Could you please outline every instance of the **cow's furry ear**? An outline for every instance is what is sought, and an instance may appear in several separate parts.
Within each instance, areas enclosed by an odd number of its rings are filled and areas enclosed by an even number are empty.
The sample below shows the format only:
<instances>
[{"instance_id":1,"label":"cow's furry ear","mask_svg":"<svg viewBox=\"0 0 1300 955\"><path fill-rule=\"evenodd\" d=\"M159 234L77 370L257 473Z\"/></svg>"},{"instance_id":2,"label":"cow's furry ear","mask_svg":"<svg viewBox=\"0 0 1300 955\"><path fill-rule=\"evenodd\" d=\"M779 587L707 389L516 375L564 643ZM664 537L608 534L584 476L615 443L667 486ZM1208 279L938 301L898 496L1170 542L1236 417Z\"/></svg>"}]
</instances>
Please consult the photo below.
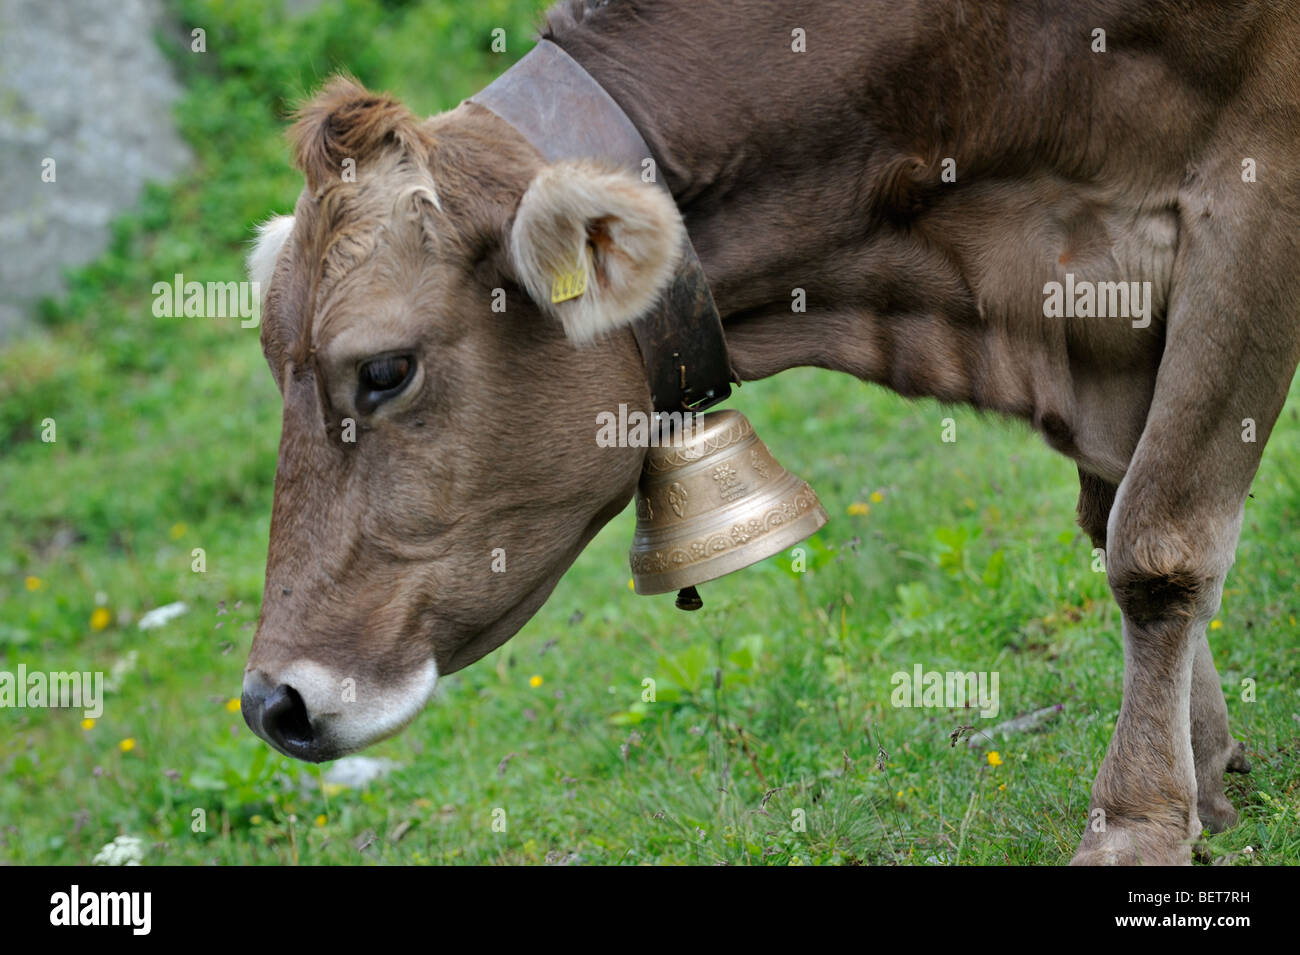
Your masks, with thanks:
<instances>
[{"instance_id":1,"label":"cow's furry ear","mask_svg":"<svg viewBox=\"0 0 1300 955\"><path fill-rule=\"evenodd\" d=\"M293 216L281 215L275 216L258 226L258 233L252 249L246 258L246 270L250 281L257 283L264 299L281 252L293 230L295 220Z\"/></svg>"},{"instance_id":2,"label":"cow's furry ear","mask_svg":"<svg viewBox=\"0 0 1300 955\"><path fill-rule=\"evenodd\" d=\"M681 254L684 230L680 214L669 195L660 188L642 183L636 176L583 161L566 161L544 166L529 185L518 206L509 240L511 264L523 287L544 312L558 317L571 341L582 345L641 317L671 280Z\"/></svg>"},{"instance_id":3,"label":"cow's furry ear","mask_svg":"<svg viewBox=\"0 0 1300 955\"><path fill-rule=\"evenodd\" d=\"M384 94L373 94L347 75L337 75L329 80L319 93L300 107L289 133L295 164L303 173L310 192L316 194L329 182L341 180L344 161L350 158L356 166L381 149L399 147L418 164L426 163L430 144L414 115L398 101Z\"/></svg>"}]
</instances>

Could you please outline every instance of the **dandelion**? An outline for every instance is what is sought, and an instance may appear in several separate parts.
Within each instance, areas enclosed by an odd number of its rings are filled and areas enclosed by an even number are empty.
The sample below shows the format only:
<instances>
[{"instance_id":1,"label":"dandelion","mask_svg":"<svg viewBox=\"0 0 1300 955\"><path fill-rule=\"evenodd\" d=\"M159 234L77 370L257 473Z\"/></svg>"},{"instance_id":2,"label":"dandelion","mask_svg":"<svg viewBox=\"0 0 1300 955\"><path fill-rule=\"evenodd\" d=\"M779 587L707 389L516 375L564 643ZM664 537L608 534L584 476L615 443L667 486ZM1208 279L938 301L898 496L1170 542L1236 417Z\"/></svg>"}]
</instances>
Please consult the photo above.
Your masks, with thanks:
<instances>
[{"instance_id":1,"label":"dandelion","mask_svg":"<svg viewBox=\"0 0 1300 955\"><path fill-rule=\"evenodd\" d=\"M991 751L987 753L987 760L990 766L996 767L1003 764L1003 760L998 751Z\"/></svg>"},{"instance_id":2,"label":"dandelion","mask_svg":"<svg viewBox=\"0 0 1300 955\"><path fill-rule=\"evenodd\" d=\"M874 503L879 503L883 501L884 497L882 493L878 491L874 491L870 496L870 500Z\"/></svg>"},{"instance_id":3,"label":"dandelion","mask_svg":"<svg viewBox=\"0 0 1300 955\"><path fill-rule=\"evenodd\" d=\"M854 502L847 508L847 513L852 516L865 516L869 513L870 509L869 505L863 502Z\"/></svg>"},{"instance_id":4,"label":"dandelion","mask_svg":"<svg viewBox=\"0 0 1300 955\"><path fill-rule=\"evenodd\" d=\"M630 591L635 591L635 584L633 578L629 578L627 582L627 586Z\"/></svg>"},{"instance_id":5,"label":"dandelion","mask_svg":"<svg viewBox=\"0 0 1300 955\"><path fill-rule=\"evenodd\" d=\"M250 817L250 824L255 826L260 825L263 821L263 817L259 814L255 814Z\"/></svg>"},{"instance_id":6,"label":"dandelion","mask_svg":"<svg viewBox=\"0 0 1300 955\"><path fill-rule=\"evenodd\" d=\"M1209 628L1212 630L1218 630L1222 628L1222 622L1216 619L1211 621Z\"/></svg>"},{"instance_id":7,"label":"dandelion","mask_svg":"<svg viewBox=\"0 0 1300 955\"><path fill-rule=\"evenodd\" d=\"M99 607L93 611L91 618L90 623L92 629L98 631L105 629L111 621L111 614L107 608Z\"/></svg>"},{"instance_id":8,"label":"dandelion","mask_svg":"<svg viewBox=\"0 0 1300 955\"><path fill-rule=\"evenodd\" d=\"M541 686L543 682L543 678L539 675L535 675L530 678L529 683L531 687L536 688Z\"/></svg>"},{"instance_id":9,"label":"dandelion","mask_svg":"<svg viewBox=\"0 0 1300 955\"><path fill-rule=\"evenodd\" d=\"M183 522L177 522L170 528L170 536L172 540L178 540L185 535L187 528Z\"/></svg>"},{"instance_id":10,"label":"dandelion","mask_svg":"<svg viewBox=\"0 0 1300 955\"><path fill-rule=\"evenodd\" d=\"M118 746L119 750L124 753L131 752L136 747L136 742L134 738L129 737L119 741Z\"/></svg>"},{"instance_id":11,"label":"dandelion","mask_svg":"<svg viewBox=\"0 0 1300 955\"><path fill-rule=\"evenodd\" d=\"M1004 783L999 785L998 790L1001 791L1006 791L1007 787L1007 783Z\"/></svg>"},{"instance_id":12,"label":"dandelion","mask_svg":"<svg viewBox=\"0 0 1300 955\"><path fill-rule=\"evenodd\" d=\"M324 814L320 814L315 818L315 823L317 827L325 827L327 820L327 816Z\"/></svg>"},{"instance_id":13,"label":"dandelion","mask_svg":"<svg viewBox=\"0 0 1300 955\"><path fill-rule=\"evenodd\" d=\"M27 591L32 592L40 589L43 585L43 581L39 577L29 575L25 579L24 583Z\"/></svg>"},{"instance_id":14,"label":"dandelion","mask_svg":"<svg viewBox=\"0 0 1300 955\"><path fill-rule=\"evenodd\" d=\"M238 713L241 709L241 703L240 698L231 697L225 704L225 709L231 713Z\"/></svg>"},{"instance_id":15,"label":"dandelion","mask_svg":"<svg viewBox=\"0 0 1300 955\"><path fill-rule=\"evenodd\" d=\"M94 728L96 721L92 718L84 718L81 722L81 728L84 730L90 730Z\"/></svg>"}]
</instances>

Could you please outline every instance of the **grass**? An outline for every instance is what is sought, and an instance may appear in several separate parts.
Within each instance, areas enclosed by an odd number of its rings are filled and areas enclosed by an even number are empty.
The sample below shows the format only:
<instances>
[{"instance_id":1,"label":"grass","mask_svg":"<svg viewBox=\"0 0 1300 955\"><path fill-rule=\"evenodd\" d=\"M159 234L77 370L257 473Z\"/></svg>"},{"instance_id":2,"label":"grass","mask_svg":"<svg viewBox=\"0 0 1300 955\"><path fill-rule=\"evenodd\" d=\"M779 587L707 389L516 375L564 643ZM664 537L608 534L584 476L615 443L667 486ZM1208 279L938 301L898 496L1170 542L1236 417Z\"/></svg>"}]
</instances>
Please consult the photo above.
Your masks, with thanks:
<instances>
[{"instance_id":1,"label":"grass","mask_svg":"<svg viewBox=\"0 0 1300 955\"><path fill-rule=\"evenodd\" d=\"M320 770L272 755L232 709L261 596L280 406L253 331L228 320L154 319L149 289L177 271L204 282L236 279L250 226L273 211L289 211L301 183L288 167L280 133L289 104L337 66L427 112L452 106L505 67L488 49L491 28L506 27L510 59L523 53L537 3L499 0L453 9L438 3L332 2L293 22L245 1L184 0L179 19L207 30L207 55L167 44L187 93L176 112L199 163L182 182L146 193L101 260L71 276L68 295L45 306L41 332L0 354L0 669L102 670L115 676L102 718L83 729L80 712L57 709L0 710L0 861L83 865L119 833L143 839L146 863L414 863L1055 864L1069 860L1086 820L1088 793L1119 709L1122 668L1118 613L1073 517L1075 469L1021 426L892 395L833 374L804 369L744 387L736 399L780 460L815 485L833 520L805 549L806 573L793 572L791 552L702 588L706 609L691 616L630 592L625 560L633 519L625 512L593 542L534 620L500 651L443 682L438 700L400 737L373 749L400 768L360 789L321 783ZM1296 551L1291 532L1300 516L1300 420L1288 408L1265 455L1212 641L1236 735L1246 740L1255 771L1229 783L1242 823L1206 842L1204 858L1239 863L1300 863ZM1002 712L988 721L972 711L891 707L892 673L924 669L998 672ZM1040 729L972 750L951 735L1061 703L1060 714ZM156 631L136 628L142 613L180 599L191 611ZM955 419L957 441L940 441L944 418ZM57 441L40 441L44 419L54 419ZM207 572L193 573L194 548L203 548Z\"/></svg>"}]
</instances>

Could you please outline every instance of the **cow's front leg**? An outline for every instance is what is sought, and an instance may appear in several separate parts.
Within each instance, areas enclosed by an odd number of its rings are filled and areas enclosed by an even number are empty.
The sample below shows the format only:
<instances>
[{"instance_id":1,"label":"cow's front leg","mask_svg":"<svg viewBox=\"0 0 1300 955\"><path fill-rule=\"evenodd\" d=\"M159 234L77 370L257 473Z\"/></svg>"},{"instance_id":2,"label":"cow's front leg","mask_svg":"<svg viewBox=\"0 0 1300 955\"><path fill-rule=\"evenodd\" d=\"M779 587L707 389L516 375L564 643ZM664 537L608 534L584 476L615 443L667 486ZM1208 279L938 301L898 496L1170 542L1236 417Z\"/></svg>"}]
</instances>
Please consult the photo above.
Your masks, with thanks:
<instances>
[{"instance_id":1,"label":"cow's front leg","mask_svg":"<svg viewBox=\"0 0 1300 955\"><path fill-rule=\"evenodd\" d=\"M1236 825L1238 814L1224 793L1224 772L1249 772L1250 768L1242 743L1234 739L1229 729L1227 710L1218 674L1213 662L1207 638L1203 634L1196 648L1191 691L1191 739L1194 757L1197 788L1198 812L1201 824L1215 833Z\"/></svg>"},{"instance_id":2,"label":"cow's front leg","mask_svg":"<svg viewBox=\"0 0 1300 955\"><path fill-rule=\"evenodd\" d=\"M1149 525L1148 502L1125 501L1126 489L1132 498L1146 497L1140 488L1122 489L1111 524L1108 570L1113 591L1122 610L1125 659L1123 702L1109 749L1092 788L1088 825L1073 864L1185 864L1191 861L1191 842L1200 832L1196 773L1191 730L1191 702L1197 647L1220 598L1223 576L1208 553L1203 560L1176 527L1160 520ZM1237 528L1222 527L1215 551L1231 553Z\"/></svg>"},{"instance_id":3,"label":"cow's front leg","mask_svg":"<svg viewBox=\"0 0 1300 955\"><path fill-rule=\"evenodd\" d=\"M1196 780L1198 816L1202 825L1217 833L1236 824L1238 815L1224 793L1223 772L1250 772L1243 745L1233 738L1229 729L1228 716L1220 681L1212 659L1206 635L1203 631L1196 645L1190 696L1190 731ZM1081 490L1078 509L1080 524L1090 536L1095 547L1106 548L1107 527L1116 491L1116 486L1081 471ZM1091 861L1100 861L1100 854L1094 854ZM1104 821L1098 816L1098 826Z\"/></svg>"},{"instance_id":4,"label":"cow's front leg","mask_svg":"<svg viewBox=\"0 0 1300 955\"><path fill-rule=\"evenodd\" d=\"M1189 863L1191 841L1201 830L1193 740L1193 685L1197 686L1197 734L1207 808L1221 814L1226 801L1216 799L1219 764L1230 747L1223 701L1204 635L1232 560L1250 485L1300 359L1300 328L1295 319L1300 280L1293 266L1300 254L1294 219L1277 215L1300 181L1300 164L1291 152L1271 146L1264 151L1280 172L1270 183L1242 183L1235 134L1226 130L1221 141L1207 144L1203 160L1189 167L1179 191L1178 250L1165 322L1163 352L1142 435L1115 497L1107 527L1107 577L1123 614L1125 665L1123 700L1114 735L1092 790L1090 817L1075 863Z\"/></svg>"}]
</instances>

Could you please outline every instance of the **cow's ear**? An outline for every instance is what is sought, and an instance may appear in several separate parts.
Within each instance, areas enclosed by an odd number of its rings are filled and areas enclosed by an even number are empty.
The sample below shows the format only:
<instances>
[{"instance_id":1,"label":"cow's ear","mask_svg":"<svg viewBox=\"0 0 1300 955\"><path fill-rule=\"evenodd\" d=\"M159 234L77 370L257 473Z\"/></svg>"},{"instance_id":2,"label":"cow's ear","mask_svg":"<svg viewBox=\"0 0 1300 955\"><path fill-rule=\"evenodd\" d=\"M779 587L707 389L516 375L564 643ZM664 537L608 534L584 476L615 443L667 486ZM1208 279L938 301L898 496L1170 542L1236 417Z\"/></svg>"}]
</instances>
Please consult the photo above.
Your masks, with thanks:
<instances>
[{"instance_id":1,"label":"cow's ear","mask_svg":"<svg viewBox=\"0 0 1300 955\"><path fill-rule=\"evenodd\" d=\"M543 311L559 318L570 340L581 345L638 319L651 306L675 273L685 232L678 209L664 189L643 183L632 173L614 171L586 162L565 161L546 166L533 178L519 204L510 236L510 258L516 277Z\"/></svg>"}]
</instances>

